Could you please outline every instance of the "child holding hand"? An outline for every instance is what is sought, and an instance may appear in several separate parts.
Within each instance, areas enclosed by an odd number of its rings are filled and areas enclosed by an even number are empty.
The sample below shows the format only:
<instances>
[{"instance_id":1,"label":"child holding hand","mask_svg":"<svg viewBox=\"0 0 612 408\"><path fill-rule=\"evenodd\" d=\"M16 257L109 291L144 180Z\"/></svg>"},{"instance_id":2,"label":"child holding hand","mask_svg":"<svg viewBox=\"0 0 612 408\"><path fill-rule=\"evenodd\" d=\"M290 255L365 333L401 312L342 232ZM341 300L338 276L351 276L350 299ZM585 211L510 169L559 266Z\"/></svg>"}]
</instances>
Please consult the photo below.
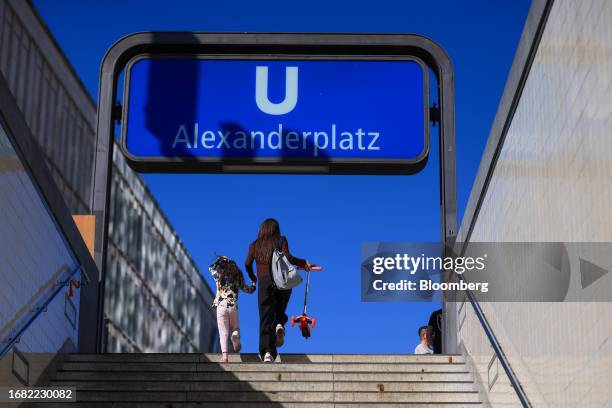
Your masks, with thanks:
<instances>
[{"instance_id":1,"label":"child holding hand","mask_svg":"<svg viewBox=\"0 0 612 408\"><path fill-rule=\"evenodd\" d=\"M247 293L253 293L255 290L255 285L252 281L250 286L247 286L244 280L243 274L234 261L225 256L220 256L208 267L216 283L217 292L212 305L216 309L218 329L220 338L222 357L221 362L228 362L228 354L227 350L228 342L228 337L230 337L235 351L239 352L241 348L238 317L238 292L241 290Z\"/></svg>"}]
</instances>

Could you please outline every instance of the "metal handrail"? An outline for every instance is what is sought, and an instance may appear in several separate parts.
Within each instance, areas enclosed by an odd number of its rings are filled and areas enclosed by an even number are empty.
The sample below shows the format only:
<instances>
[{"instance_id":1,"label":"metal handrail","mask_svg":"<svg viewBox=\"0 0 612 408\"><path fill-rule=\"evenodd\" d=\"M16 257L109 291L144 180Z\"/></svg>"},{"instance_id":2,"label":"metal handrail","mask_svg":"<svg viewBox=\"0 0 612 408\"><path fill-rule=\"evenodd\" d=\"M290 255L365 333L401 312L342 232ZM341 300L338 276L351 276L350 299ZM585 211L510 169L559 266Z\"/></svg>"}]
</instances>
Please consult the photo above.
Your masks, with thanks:
<instances>
[{"instance_id":1,"label":"metal handrail","mask_svg":"<svg viewBox=\"0 0 612 408\"><path fill-rule=\"evenodd\" d=\"M511 366L496 336L478 302L470 290L465 290L466 296L470 302L486 335L512 386L521 404L525 408L533 408L527 396ZM458 275L460 280L467 282L462 275Z\"/></svg>"},{"instance_id":2,"label":"metal handrail","mask_svg":"<svg viewBox=\"0 0 612 408\"><path fill-rule=\"evenodd\" d=\"M487 169L484 173L485 177L472 214L467 214L469 221L467 231L462 240L466 244L470 241L476 222L477 217L483 204L485 195L489 187L504 141L520 99L543 35L554 0L541 0L532 2L527 20L515 58L503 97L502 103L495 119L497 120L500 112L504 112L505 117L503 125L499 131L499 138ZM507 358L478 302L470 290L464 291L475 312L484 331L512 385L523 407L528 408L532 406L509 363ZM503 108L507 92L513 92L509 104ZM465 253L465 245L462 246L461 253ZM481 165L487 163L484 159ZM512 75L516 71L517 76ZM465 280L461 275L460 279ZM519 51L522 47L524 51ZM520 69L520 73L515 70Z\"/></svg>"},{"instance_id":3,"label":"metal handrail","mask_svg":"<svg viewBox=\"0 0 612 408\"><path fill-rule=\"evenodd\" d=\"M63 280L59 280L54 284L54 288L50 296L49 296L40 304L30 311L31 315L25 321L18 330L12 329L7 339L0 341L5 344L0 352L0 359L2 359L20 339L23 334L42 313L46 311L48 306L71 280L78 271L82 272L81 276L85 278L88 281L89 280L81 265L79 265L69 273L67 277Z\"/></svg>"}]
</instances>

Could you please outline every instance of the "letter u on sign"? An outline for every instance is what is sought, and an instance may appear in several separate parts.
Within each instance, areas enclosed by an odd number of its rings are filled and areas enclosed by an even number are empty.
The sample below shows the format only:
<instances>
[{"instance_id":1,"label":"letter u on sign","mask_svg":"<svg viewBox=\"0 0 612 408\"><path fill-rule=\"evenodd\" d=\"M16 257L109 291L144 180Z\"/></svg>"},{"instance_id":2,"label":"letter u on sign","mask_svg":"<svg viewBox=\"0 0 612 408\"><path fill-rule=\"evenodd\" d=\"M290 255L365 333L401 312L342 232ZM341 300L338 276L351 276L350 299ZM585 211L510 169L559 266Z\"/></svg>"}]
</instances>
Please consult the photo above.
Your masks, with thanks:
<instances>
[{"instance_id":1,"label":"letter u on sign","mask_svg":"<svg viewBox=\"0 0 612 408\"><path fill-rule=\"evenodd\" d=\"M290 112L296 107L298 96L298 67L285 67L286 76L285 97L283 101L279 103L274 103L269 100L268 95L268 66L256 66L256 86L255 97L258 108L265 113L272 115L282 115Z\"/></svg>"}]
</instances>

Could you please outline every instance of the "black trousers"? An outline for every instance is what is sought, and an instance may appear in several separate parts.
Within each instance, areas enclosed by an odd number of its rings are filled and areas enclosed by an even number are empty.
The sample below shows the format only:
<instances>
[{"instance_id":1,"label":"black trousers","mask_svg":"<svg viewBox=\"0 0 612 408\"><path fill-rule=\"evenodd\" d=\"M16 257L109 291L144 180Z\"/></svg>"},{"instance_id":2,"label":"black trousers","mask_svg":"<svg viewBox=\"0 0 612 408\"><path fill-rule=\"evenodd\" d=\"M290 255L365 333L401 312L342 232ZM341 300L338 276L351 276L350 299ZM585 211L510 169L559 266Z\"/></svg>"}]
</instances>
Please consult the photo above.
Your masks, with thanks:
<instances>
[{"instance_id":1,"label":"black trousers","mask_svg":"<svg viewBox=\"0 0 612 408\"><path fill-rule=\"evenodd\" d=\"M275 359L277 355L276 344L276 325L280 324L284 326L288 320L285 311L291 295L292 290L276 290L273 286L269 277L266 277L259 280L258 285L258 300L260 323L259 351L262 358L268 351Z\"/></svg>"}]
</instances>

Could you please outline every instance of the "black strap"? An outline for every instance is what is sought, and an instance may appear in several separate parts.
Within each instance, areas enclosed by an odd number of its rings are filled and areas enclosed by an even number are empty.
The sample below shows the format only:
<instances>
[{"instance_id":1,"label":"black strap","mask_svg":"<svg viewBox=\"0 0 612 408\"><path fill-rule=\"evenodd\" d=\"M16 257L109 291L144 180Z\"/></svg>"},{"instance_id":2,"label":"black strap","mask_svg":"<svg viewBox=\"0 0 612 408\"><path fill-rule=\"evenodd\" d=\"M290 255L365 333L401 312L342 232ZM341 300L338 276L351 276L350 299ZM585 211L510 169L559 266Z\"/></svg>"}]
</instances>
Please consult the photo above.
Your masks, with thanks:
<instances>
[{"instance_id":1,"label":"black strap","mask_svg":"<svg viewBox=\"0 0 612 408\"><path fill-rule=\"evenodd\" d=\"M275 249L276 249L280 252L282 252L282 236L280 236L275 239Z\"/></svg>"}]
</instances>

